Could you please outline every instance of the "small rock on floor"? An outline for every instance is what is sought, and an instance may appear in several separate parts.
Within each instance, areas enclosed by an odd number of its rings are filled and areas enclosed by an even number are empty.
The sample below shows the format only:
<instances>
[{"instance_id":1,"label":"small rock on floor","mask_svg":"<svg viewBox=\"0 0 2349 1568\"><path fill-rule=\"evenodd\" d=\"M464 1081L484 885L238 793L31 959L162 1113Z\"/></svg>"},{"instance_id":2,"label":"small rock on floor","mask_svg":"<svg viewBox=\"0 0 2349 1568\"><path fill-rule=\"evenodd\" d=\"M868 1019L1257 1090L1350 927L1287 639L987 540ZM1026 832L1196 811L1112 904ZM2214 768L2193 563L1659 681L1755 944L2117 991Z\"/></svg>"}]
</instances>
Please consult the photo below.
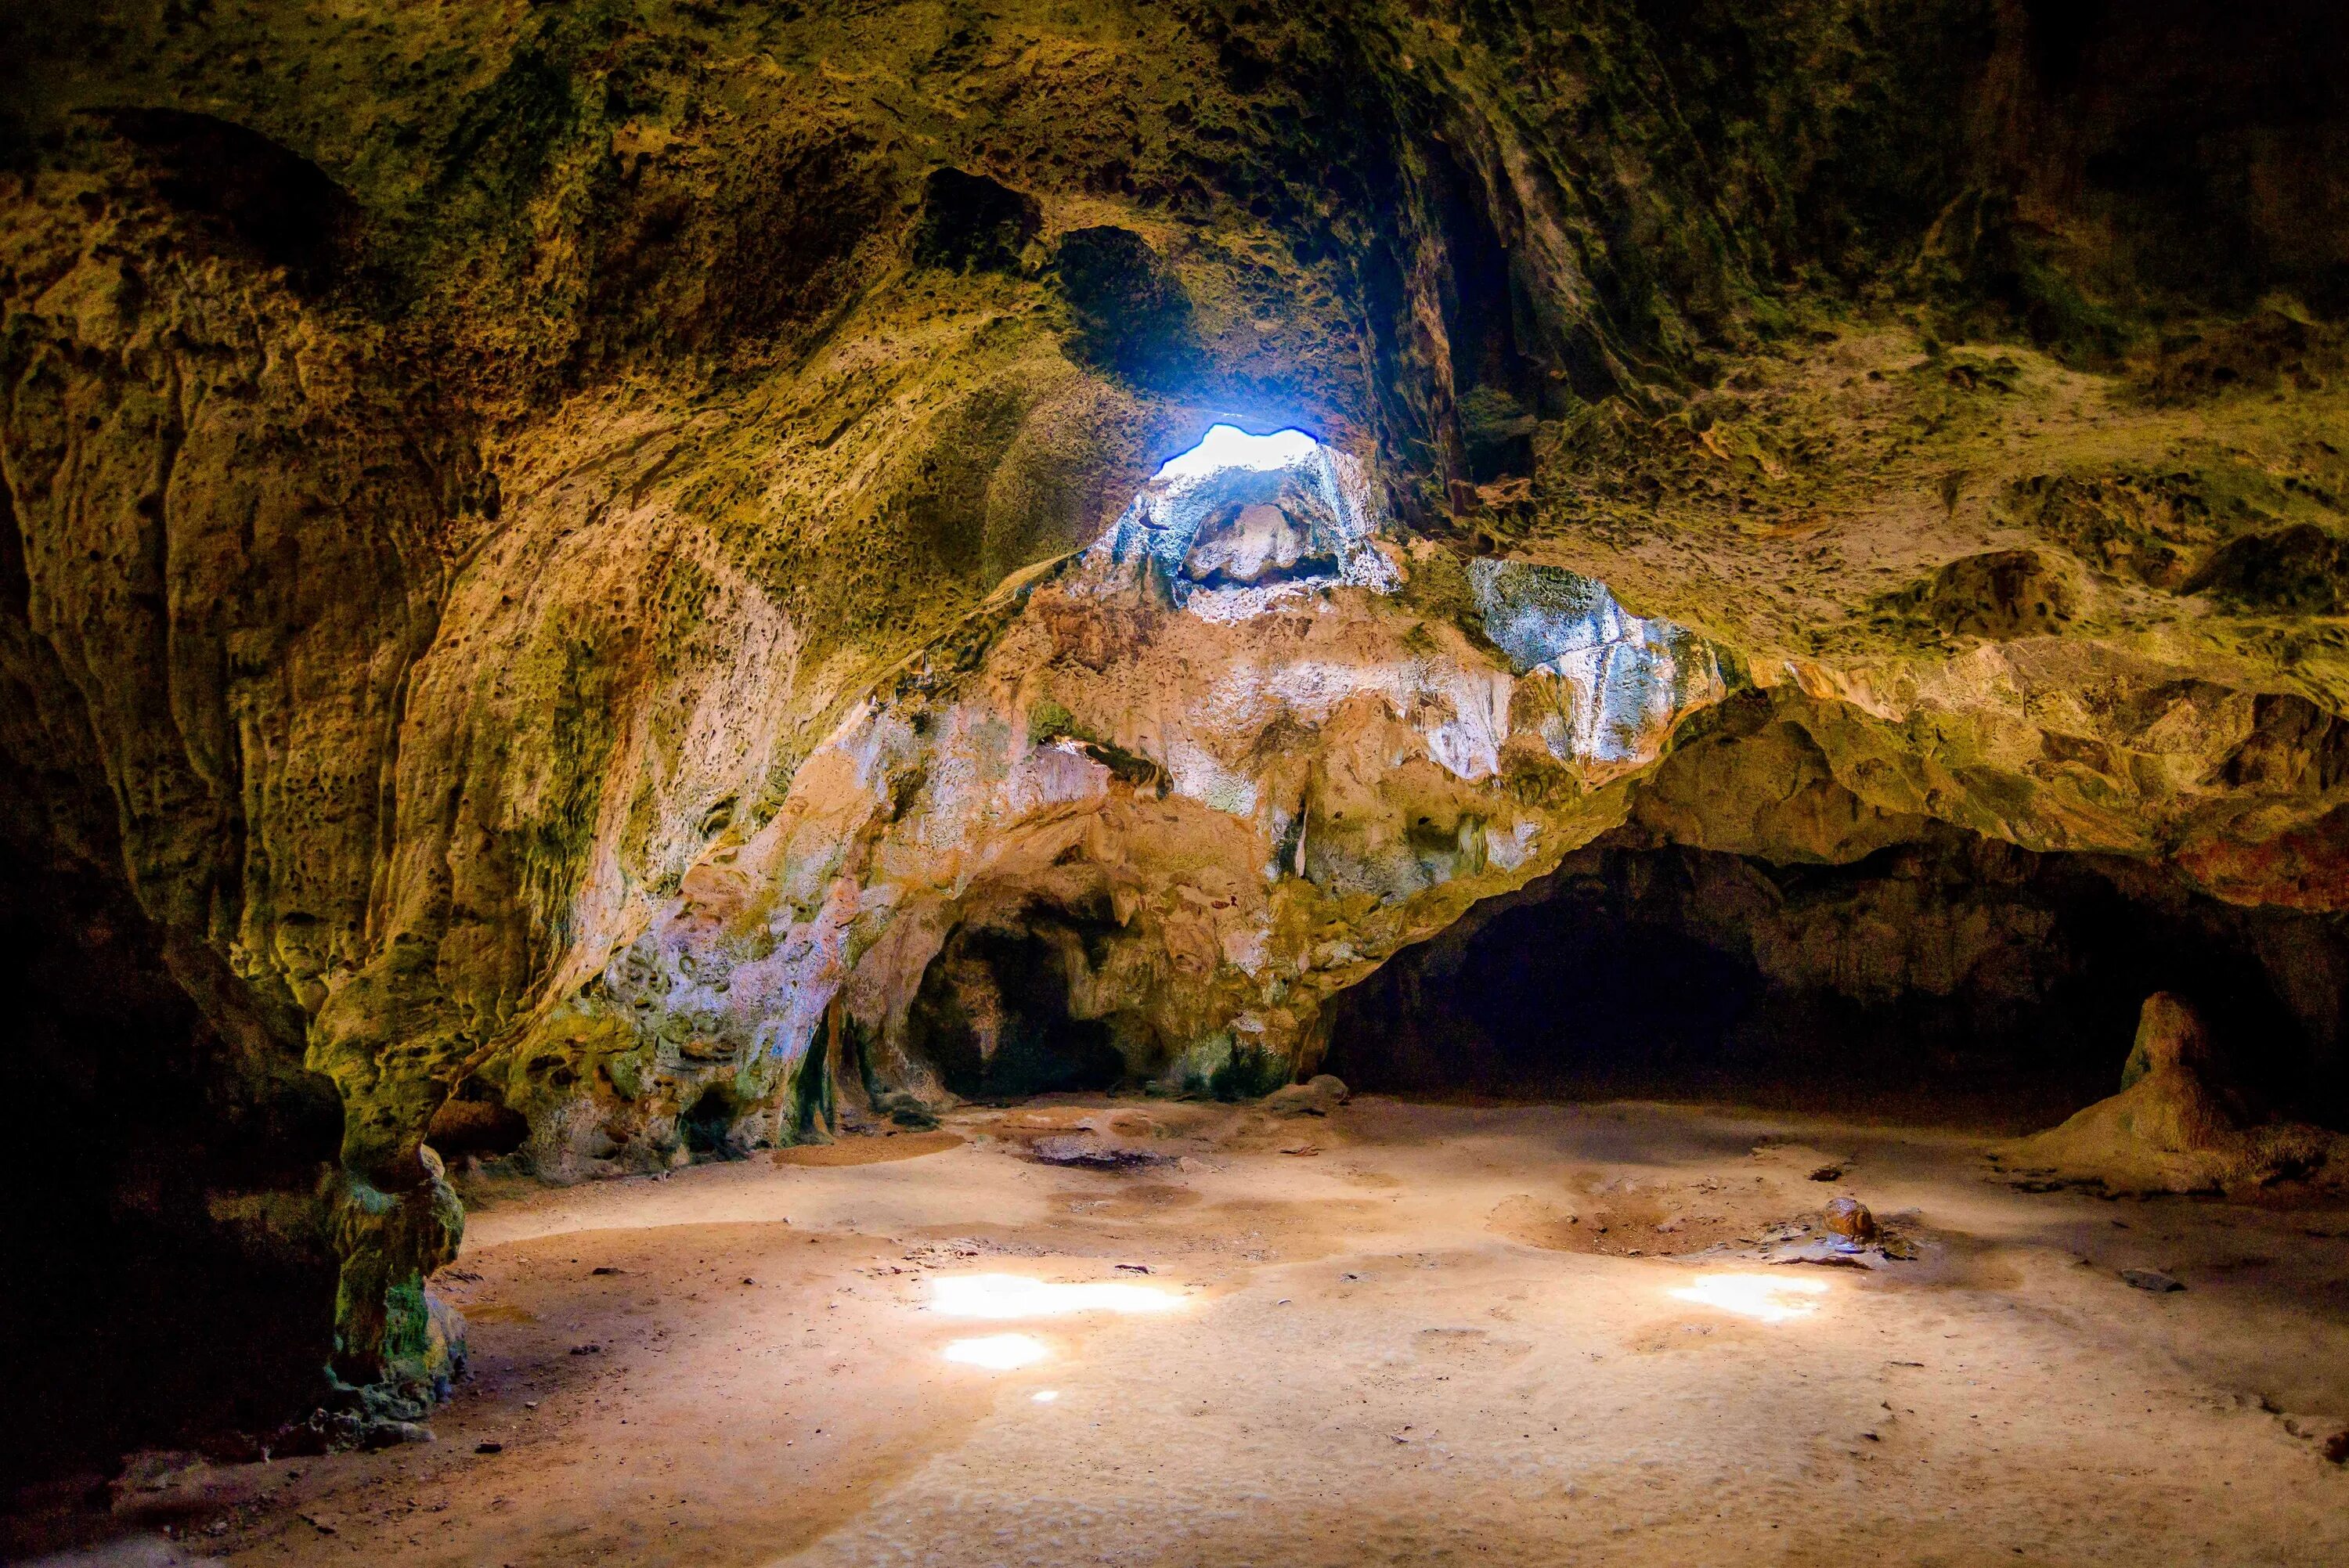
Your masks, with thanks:
<instances>
[{"instance_id":1,"label":"small rock on floor","mask_svg":"<svg viewBox=\"0 0 2349 1568\"><path fill-rule=\"evenodd\" d=\"M1829 1202L1823 1210L1824 1223L1829 1231L1853 1241L1864 1243L1872 1240L1877 1233L1878 1226L1871 1211L1863 1203L1850 1197L1838 1197Z\"/></svg>"},{"instance_id":2,"label":"small rock on floor","mask_svg":"<svg viewBox=\"0 0 2349 1568\"><path fill-rule=\"evenodd\" d=\"M1303 1083L1287 1085L1265 1098L1261 1103L1264 1109L1276 1115L1324 1117L1349 1100L1350 1092L1343 1082L1332 1075L1318 1074Z\"/></svg>"},{"instance_id":3,"label":"small rock on floor","mask_svg":"<svg viewBox=\"0 0 2349 1568\"><path fill-rule=\"evenodd\" d=\"M2119 1271L2121 1278L2128 1284L2138 1289L2157 1293L2180 1292L2186 1288L2183 1284L2173 1277L2158 1270L2132 1268Z\"/></svg>"},{"instance_id":4,"label":"small rock on floor","mask_svg":"<svg viewBox=\"0 0 2349 1568\"><path fill-rule=\"evenodd\" d=\"M1042 1163L1068 1166L1082 1166L1102 1169L1134 1169L1172 1163L1173 1156L1108 1141L1087 1132L1039 1139L1031 1147L1031 1156Z\"/></svg>"}]
</instances>

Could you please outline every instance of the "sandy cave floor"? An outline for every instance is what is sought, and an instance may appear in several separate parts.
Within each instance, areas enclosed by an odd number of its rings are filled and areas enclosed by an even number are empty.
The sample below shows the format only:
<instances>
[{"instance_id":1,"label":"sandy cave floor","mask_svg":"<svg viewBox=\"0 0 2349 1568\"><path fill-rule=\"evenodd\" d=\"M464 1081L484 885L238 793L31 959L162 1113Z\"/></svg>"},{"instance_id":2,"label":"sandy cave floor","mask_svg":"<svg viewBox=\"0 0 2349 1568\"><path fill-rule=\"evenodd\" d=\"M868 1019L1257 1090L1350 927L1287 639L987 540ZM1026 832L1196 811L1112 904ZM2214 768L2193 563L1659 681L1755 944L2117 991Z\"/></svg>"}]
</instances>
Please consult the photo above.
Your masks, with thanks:
<instances>
[{"instance_id":1,"label":"sandy cave floor","mask_svg":"<svg viewBox=\"0 0 2349 1568\"><path fill-rule=\"evenodd\" d=\"M1361 1099L1326 1120L1123 1099L958 1114L948 1137L907 1135L569 1190L503 1189L471 1218L464 1253L440 1282L471 1320L475 1372L433 1422L439 1440L385 1451L202 1470L148 1500L193 1556L244 1564L966 1564L2349 1563L2349 1470L2323 1452L2349 1416L2349 1210L2020 1191L1986 1175L1975 1137L1646 1105L1467 1108ZM969 1322L938 1311L939 1281L978 1273L1153 1286L1174 1298L1166 1311ZM1919 1255L1874 1270L1758 1263L1736 1256L1847 1191L1894 1221ZM1024 1157L1033 1139L1083 1122L1171 1161L1121 1172L1057 1168ZM1769 1299L1806 1314L1771 1321L1671 1294L1721 1273L1803 1283ZM1009 1333L1043 1342L1040 1363L999 1372L942 1359L950 1342ZM2132 1266L2165 1269L2187 1288L2155 1295L2118 1277Z\"/></svg>"}]
</instances>

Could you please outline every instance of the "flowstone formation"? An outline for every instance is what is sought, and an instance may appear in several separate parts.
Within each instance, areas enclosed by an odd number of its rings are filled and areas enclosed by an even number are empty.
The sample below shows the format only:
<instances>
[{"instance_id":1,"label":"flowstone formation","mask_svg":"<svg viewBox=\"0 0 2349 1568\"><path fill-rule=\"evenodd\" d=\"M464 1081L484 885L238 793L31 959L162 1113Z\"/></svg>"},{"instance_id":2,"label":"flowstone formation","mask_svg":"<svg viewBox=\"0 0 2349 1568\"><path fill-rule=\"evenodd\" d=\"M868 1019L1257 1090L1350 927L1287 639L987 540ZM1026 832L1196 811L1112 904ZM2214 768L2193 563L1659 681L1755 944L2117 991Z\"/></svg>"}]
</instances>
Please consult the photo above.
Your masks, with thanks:
<instances>
[{"instance_id":1,"label":"flowstone formation","mask_svg":"<svg viewBox=\"0 0 2349 1568\"><path fill-rule=\"evenodd\" d=\"M843 7L592 0L521 6L26 4L0 16L0 852L26 954L18 1085L60 1129L27 1294L50 1305L5 1348L16 1367L115 1365L156 1398L74 1405L74 1430L29 1435L22 1462L305 1413L331 1363L346 1405L426 1398L454 1346L425 1284L460 1234L450 1165L495 1159L554 1180L634 1171L1063 1084L1240 1096L1309 1073L1331 1048L1333 1001L1492 898L1537 896L1594 853L1777 889L1756 968L1801 991L1806 867L1852 910L1916 909L1954 954L2011 953L2094 892L2225 932L2294 1031L2285 1091L2337 1082L2349 871L2346 217L2338 6L2083 8L1986 0L1467 7L1049 5ZM1813 934L1920 995L1990 994L1926 953ZM138 1293L73 1255L79 1234L136 1238ZM175 1297L253 1329L209 1345L140 1304ZM1588 907L1718 934L1718 922L1609 893Z\"/></svg>"}]
</instances>

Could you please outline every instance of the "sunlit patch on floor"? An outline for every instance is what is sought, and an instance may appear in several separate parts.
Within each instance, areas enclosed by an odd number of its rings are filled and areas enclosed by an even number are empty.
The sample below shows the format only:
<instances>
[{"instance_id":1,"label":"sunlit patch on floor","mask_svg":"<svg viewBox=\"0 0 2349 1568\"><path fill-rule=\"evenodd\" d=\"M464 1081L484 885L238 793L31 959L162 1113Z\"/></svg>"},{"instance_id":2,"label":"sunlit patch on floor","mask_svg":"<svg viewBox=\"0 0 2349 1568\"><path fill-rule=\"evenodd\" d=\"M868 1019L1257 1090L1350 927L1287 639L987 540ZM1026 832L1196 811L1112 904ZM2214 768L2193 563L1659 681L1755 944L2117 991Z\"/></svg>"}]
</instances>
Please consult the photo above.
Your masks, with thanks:
<instances>
[{"instance_id":1,"label":"sunlit patch on floor","mask_svg":"<svg viewBox=\"0 0 2349 1568\"><path fill-rule=\"evenodd\" d=\"M994 1370L1014 1370L1047 1359L1051 1352L1044 1343L1030 1335L1004 1334L954 1340L942 1350L942 1357L947 1361Z\"/></svg>"},{"instance_id":2,"label":"sunlit patch on floor","mask_svg":"<svg viewBox=\"0 0 2349 1568\"><path fill-rule=\"evenodd\" d=\"M1040 1404L1048 1404L1057 1401L1060 1396L1057 1390L1047 1389L1036 1391L1031 1397L1034 1402Z\"/></svg>"},{"instance_id":3,"label":"sunlit patch on floor","mask_svg":"<svg viewBox=\"0 0 2349 1568\"><path fill-rule=\"evenodd\" d=\"M945 1315L1003 1321L1093 1311L1140 1314L1171 1311L1184 1305L1181 1295L1154 1286L1124 1283L1054 1284L1006 1274L988 1274L938 1278L933 1281L932 1307Z\"/></svg>"},{"instance_id":4,"label":"sunlit patch on floor","mask_svg":"<svg viewBox=\"0 0 2349 1568\"><path fill-rule=\"evenodd\" d=\"M1702 1276L1688 1285L1673 1288L1668 1294L1676 1299L1696 1303L1766 1322L1782 1322L1816 1313L1829 1287L1825 1282L1814 1279L1756 1274L1718 1274Z\"/></svg>"}]
</instances>

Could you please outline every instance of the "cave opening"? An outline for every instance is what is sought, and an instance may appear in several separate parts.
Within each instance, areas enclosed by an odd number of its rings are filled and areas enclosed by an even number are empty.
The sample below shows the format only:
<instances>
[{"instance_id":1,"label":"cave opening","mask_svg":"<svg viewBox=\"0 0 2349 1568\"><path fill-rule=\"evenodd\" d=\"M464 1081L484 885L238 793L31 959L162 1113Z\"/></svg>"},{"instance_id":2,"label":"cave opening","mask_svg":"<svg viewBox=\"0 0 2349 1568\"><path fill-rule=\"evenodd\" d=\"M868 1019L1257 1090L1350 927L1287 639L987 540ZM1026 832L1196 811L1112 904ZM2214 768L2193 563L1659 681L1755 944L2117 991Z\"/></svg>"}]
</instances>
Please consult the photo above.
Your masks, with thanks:
<instances>
[{"instance_id":1,"label":"cave opening","mask_svg":"<svg viewBox=\"0 0 2349 1568\"><path fill-rule=\"evenodd\" d=\"M264 1431L302 1414L324 1391L337 1270L313 1196L343 1137L343 1110L328 1082L303 1069L297 1049L250 1013L224 1006L233 1036L202 1016L185 983L191 975L218 1001L236 1006L233 985L198 953L172 953L130 898L87 871L31 856L0 837L0 976L12 1007L4 1058L27 1108L12 1140L22 1174L10 1227L11 1304L0 1315L0 1371L24 1408L42 1415L0 1431L0 1500L23 1480L108 1460L131 1447L227 1442L222 1433Z\"/></svg>"},{"instance_id":2,"label":"cave opening","mask_svg":"<svg viewBox=\"0 0 2349 1568\"><path fill-rule=\"evenodd\" d=\"M1436 1097L1696 1099L2012 1130L2048 1124L2115 1091L2147 996L2170 991L2200 1014L2233 1078L2263 1105L2337 1126L2348 1099L2338 1028L2349 953L2338 922L2328 916L2227 905L2131 861L2026 851L1950 830L1841 866L1785 864L1611 834L1523 891L1491 902L1433 940L1405 951L1335 1004L1325 1067L1355 1088Z\"/></svg>"},{"instance_id":3,"label":"cave opening","mask_svg":"<svg viewBox=\"0 0 2349 1568\"><path fill-rule=\"evenodd\" d=\"M1375 521L1360 462L1300 428L1284 428L1259 436L1220 422L1208 428L1195 445L1165 460L1092 548L1100 558L1158 573L1173 602L1211 620L1246 618L1278 601L1341 583L1391 584L1392 570L1370 542Z\"/></svg>"},{"instance_id":4,"label":"cave opening","mask_svg":"<svg viewBox=\"0 0 2349 1568\"><path fill-rule=\"evenodd\" d=\"M1128 1078L1128 1063L1114 1020L1086 1015L1076 1000L1103 960L1105 938L1115 928L1106 911L1073 911L1031 903L1009 919L968 922L953 932L926 973L908 1014L909 1044L949 1091L965 1099L994 1102L1057 1092L1104 1090L1117 1087Z\"/></svg>"},{"instance_id":5,"label":"cave opening","mask_svg":"<svg viewBox=\"0 0 2349 1568\"><path fill-rule=\"evenodd\" d=\"M530 1130L527 1117L507 1106L482 1079L474 1077L460 1084L436 1111L427 1129L426 1141L446 1161L454 1161L469 1156L492 1160L512 1154L527 1141Z\"/></svg>"},{"instance_id":6,"label":"cave opening","mask_svg":"<svg viewBox=\"0 0 2349 1568\"><path fill-rule=\"evenodd\" d=\"M733 1125L743 1110L738 1097L725 1084L713 1084L703 1089L678 1116L678 1131L687 1150L695 1154L723 1154L729 1151Z\"/></svg>"},{"instance_id":7,"label":"cave opening","mask_svg":"<svg viewBox=\"0 0 2349 1568\"><path fill-rule=\"evenodd\" d=\"M1458 422L1470 480L1478 485L1532 472L1534 436L1543 409L1544 379L1521 346L1518 324L1525 305L1509 252L1487 212L1480 182L1440 139L1426 148L1430 211L1446 258L1441 307ZM1558 412L1554 395L1549 413Z\"/></svg>"}]
</instances>

